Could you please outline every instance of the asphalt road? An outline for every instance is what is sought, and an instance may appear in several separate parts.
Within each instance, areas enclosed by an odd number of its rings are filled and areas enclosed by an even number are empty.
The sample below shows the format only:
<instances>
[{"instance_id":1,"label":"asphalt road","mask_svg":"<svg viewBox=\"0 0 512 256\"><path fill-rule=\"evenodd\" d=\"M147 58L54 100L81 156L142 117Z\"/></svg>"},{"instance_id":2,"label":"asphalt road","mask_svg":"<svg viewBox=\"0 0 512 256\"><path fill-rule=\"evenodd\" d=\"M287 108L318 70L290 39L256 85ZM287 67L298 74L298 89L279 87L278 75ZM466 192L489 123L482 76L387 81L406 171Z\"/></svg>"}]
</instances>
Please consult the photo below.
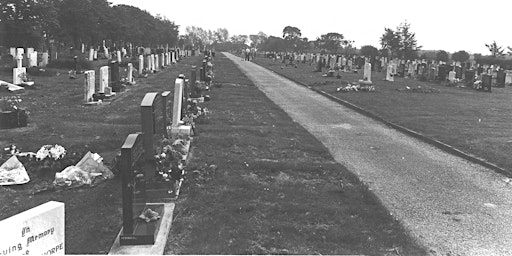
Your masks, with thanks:
<instances>
[{"instance_id":1,"label":"asphalt road","mask_svg":"<svg viewBox=\"0 0 512 256\"><path fill-rule=\"evenodd\" d=\"M303 126L329 149L334 159L359 176L381 200L384 205L404 226L419 243L431 249L432 255L512 255L512 184L507 183L505 177L491 170L446 153L430 145L410 137L328 99L306 88L280 76L251 62L241 61L239 57L225 53L271 100L285 110L292 119Z\"/></svg>"}]
</instances>

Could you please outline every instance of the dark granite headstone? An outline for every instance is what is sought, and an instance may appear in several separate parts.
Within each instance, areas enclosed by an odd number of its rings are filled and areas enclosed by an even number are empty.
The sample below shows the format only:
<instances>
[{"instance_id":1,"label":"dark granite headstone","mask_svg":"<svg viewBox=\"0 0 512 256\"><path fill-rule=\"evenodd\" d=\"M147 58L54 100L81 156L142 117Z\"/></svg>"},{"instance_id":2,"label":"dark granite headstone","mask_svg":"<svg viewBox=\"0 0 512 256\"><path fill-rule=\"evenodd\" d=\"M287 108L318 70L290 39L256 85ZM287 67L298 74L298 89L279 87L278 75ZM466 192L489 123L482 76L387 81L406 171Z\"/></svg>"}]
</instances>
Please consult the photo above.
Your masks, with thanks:
<instances>
[{"instance_id":1,"label":"dark granite headstone","mask_svg":"<svg viewBox=\"0 0 512 256\"><path fill-rule=\"evenodd\" d=\"M119 67L119 63L116 61L110 61L109 64L110 78L110 82L109 84L112 89L113 92L119 92L123 91L124 87L121 83L120 78Z\"/></svg>"},{"instance_id":2,"label":"dark granite headstone","mask_svg":"<svg viewBox=\"0 0 512 256\"><path fill-rule=\"evenodd\" d=\"M121 149L121 156L119 164L119 168L122 180L123 230L120 236L120 245L149 245L154 244L158 225L158 222L145 222L137 217L146 210L146 186L145 177L142 171L141 166L144 161L143 156L144 151L143 146L143 139L141 134L130 134L126 139ZM161 216L164 209L155 209Z\"/></svg>"},{"instance_id":3,"label":"dark granite headstone","mask_svg":"<svg viewBox=\"0 0 512 256\"><path fill-rule=\"evenodd\" d=\"M189 80L191 89L190 96L192 98L199 98L201 95L200 89L196 86L197 76L197 68L196 66L192 66L191 72L191 76Z\"/></svg>"},{"instance_id":4,"label":"dark granite headstone","mask_svg":"<svg viewBox=\"0 0 512 256\"><path fill-rule=\"evenodd\" d=\"M438 70L437 81L441 81L440 82L446 81L447 78L446 77L448 73L448 66L443 64L444 65L439 65Z\"/></svg>"},{"instance_id":5,"label":"dark granite headstone","mask_svg":"<svg viewBox=\"0 0 512 256\"><path fill-rule=\"evenodd\" d=\"M482 88L479 90L491 92L492 80L492 79L491 75L486 74L482 74Z\"/></svg>"},{"instance_id":6,"label":"dark granite headstone","mask_svg":"<svg viewBox=\"0 0 512 256\"><path fill-rule=\"evenodd\" d=\"M504 87L505 85L505 73L503 69L501 69L497 71L496 86L499 87Z\"/></svg>"},{"instance_id":7,"label":"dark granite headstone","mask_svg":"<svg viewBox=\"0 0 512 256\"><path fill-rule=\"evenodd\" d=\"M475 71L475 70L470 69L465 71L464 84L469 85L474 83Z\"/></svg>"}]
</instances>

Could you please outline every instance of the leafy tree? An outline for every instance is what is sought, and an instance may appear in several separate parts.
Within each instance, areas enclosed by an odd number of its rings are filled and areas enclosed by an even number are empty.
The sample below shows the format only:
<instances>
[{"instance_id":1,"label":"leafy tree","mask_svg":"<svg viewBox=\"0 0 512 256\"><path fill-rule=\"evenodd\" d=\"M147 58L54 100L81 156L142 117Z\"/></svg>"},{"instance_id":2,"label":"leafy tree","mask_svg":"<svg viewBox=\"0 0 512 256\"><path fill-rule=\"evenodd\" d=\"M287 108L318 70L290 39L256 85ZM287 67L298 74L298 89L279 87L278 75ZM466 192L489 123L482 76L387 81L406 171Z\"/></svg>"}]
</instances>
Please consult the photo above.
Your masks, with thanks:
<instances>
[{"instance_id":1,"label":"leafy tree","mask_svg":"<svg viewBox=\"0 0 512 256\"><path fill-rule=\"evenodd\" d=\"M452 54L451 58L453 61L460 62L466 62L470 57L469 53L463 50L461 50Z\"/></svg>"},{"instance_id":2,"label":"leafy tree","mask_svg":"<svg viewBox=\"0 0 512 256\"><path fill-rule=\"evenodd\" d=\"M286 48L286 44L285 40L279 37L271 36L269 36L264 42L261 46L261 50L266 51L273 51L277 52L284 51Z\"/></svg>"},{"instance_id":3,"label":"leafy tree","mask_svg":"<svg viewBox=\"0 0 512 256\"><path fill-rule=\"evenodd\" d=\"M497 44L494 40L492 44L485 44L485 45L491 53L492 56L495 57L499 57L503 55L504 53L504 49L502 49L502 47L497 45Z\"/></svg>"},{"instance_id":4,"label":"leafy tree","mask_svg":"<svg viewBox=\"0 0 512 256\"><path fill-rule=\"evenodd\" d=\"M376 47L369 45L364 45L366 46L362 46L360 50L360 54L366 57L369 57L374 58L379 55L379 51Z\"/></svg>"},{"instance_id":5,"label":"leafy tree","mask_svg":"<svg viewBox=\"0 0 512 256\"><path fill-rule=\"evenodd\" d=\"M317 39L317 43L320 48L324 49L333 53L336 53L341 45L345 37L341 34L333 32L331 32L326 34L321 35L321 37Z\"/></svg>"},{"instance_id":6,"label":"leafy tree","mask_svg":"<svg viewBox=\"0 0 512 256\"><path fill-rule=\"evenodd\" d=\"M436 53L436 60L439 61L447 62L449 60L449 56L448 52L444 51L445 50L441 50Z\"/></svg>"},{"instance_id":7,"label":"leafy tree","mask_svg":"<svg viewBox=\"0 0 512 256\"><path fill-rule=\"evenodd\" d=\"M219 42L227 42L229 39L229 33L227 29L225 28L219 28L215 31L216 41Z\"/></svg>"},{"instance_id":8,"label":"leafy tree","mask_svg":"<svg viewBox=\"0 0 512 256\"><path fill-rule=\"evenodd\" d=\"M232 39L230 39L233 44L244 45L242 46L247 46L246 43L248 39L248 36L246 35L235 35L230 38Z\"/></svg>"},{"instance_id":9,"label":"leafy tree","mask_svg":"<svg viewBox=\"0 0 512 256\"><path fill-rule=\"evenodd\" d=\"M399 24L395 31L389 28L385 28L385 33L381 36L380 41L382 49L387 49L391 53L391 57L397 57L407 59L413 59L417 58L417 51L422 47L417 45L417 41L414 33L410 31L410 24L406 22Z\"/></svg>"},{"instance_id":10,"label":"leafy tree","mask_svg":"<svg viewBox=\"0 0 512 256\"><path fill-rule=\"evenodd\" d=\"M289 40L298 38L301 36L301 32L299 28L291 26L286 26L283 30L283 37L285 40Z\"/></svg>"}]
</instances>

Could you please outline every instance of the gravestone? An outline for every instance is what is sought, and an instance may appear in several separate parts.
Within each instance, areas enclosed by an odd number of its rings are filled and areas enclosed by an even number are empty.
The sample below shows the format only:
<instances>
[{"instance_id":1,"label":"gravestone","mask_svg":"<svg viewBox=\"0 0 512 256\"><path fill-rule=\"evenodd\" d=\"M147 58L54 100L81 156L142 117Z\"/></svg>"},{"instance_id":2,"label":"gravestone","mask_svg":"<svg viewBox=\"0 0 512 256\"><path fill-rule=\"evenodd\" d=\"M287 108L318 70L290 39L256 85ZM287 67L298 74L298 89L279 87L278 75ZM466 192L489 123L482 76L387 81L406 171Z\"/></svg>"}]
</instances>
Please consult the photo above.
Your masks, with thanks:
<instances>
[{"instance_id":1,"label":"gravestone","mask_svg":"<svg viewBox=\"0 0 512 256\"><path fill-rule=\"evenodd\" d=\"M448 78L449 82L454 83L456 78L456 72L452 70L453 71L449 71Z\"/></svg>"},{"instance_id":2,"label":"gravestone","mask_svg":"<svg viewBox=\"0 0 512 256\"><path fill-rule=\"evenodd\" d=\"M64 203L54 201L50 201L8 218L0 221L0 245L0 252L4 255L65 255L65 208Z\"/></svg>"},{"instance_id":3,"label":"gravestone","mask_svg":"<svg viewBox=\"0 0 512 256\"><path fill-rule=\"evenodd\" d=\"M84 54L85 52L85 46L83 42L81 45L81 53Z\"/></svg>"},{"instance_id":4,"label":"gravestone","mask_svg":"<svg viewBox=\"0 0 512 256\"><path fill-rule=\"evenodd\" d=\"M155 71L159 72L160 70L159 56L160 55L156 54L154 56L154 63Z\"/></svg>"},{"instance_id":5,"label":"gravestone","mask_svg":"<svg viewBox=\"0 0 512 256\"><path fill-rule=\"evenodd\" d=\"M146 93L140 105L141 117L141 125L143 138L144 152L144 158L148 161L152 160L155 154L160 154L159 149L155 148L156 142L160 140L164 137L168 137L166 128L167 126L163 120L165 112L162 108L163 107L161 95L155 92ZM145 171L145 176L148 181L154 177L154 169L147 171Z\"/></svg>"},{"instance_id":6,"label":"gravestone","mask_svg":"<svg viewBox=\"0 0 512 256\"><path fill-rule=\"evenodd\" d=\"M46 67L48 65L49 61L49 56L48 52L43 52L42 54L41 67Z\"/></svg>"},{"instance_id":7,"label":"gravestone","mask_svg":"<svg viewBox=\"0 0 512 256\"><path fill-rule=\"evenodd\" d=\"M119 164L119 168L121 175L122 182L123 226L120 238L120 245L150 245L155 243L155 238L158 231L159 221L155 222L146 222L137 217L145 211L147 206L146 183L147 178L142 170L142 166L144 162L143 134L129 134L121 147L121 156ZM158 209L154 209L162 216L162 212Z\"/></svg>"},{"instance_id":8,"label":"gravestone","mask_svg":"<svg viewBox=\"0 0 512 256\"><path fill-rule=\"evenodd\" d=\"M110 88L111 86L113 92L119 92L123 91L124 87L121 83L120 79L119 62L115 61L110 61L109 65L110 73Z\"/></svg>"},{"instance_id":9,"label":"gravestone","mask_svg":"<svg viewBox=\"0 0 512 256\"><path fill-rule=\"evenodd\" d=\"M178 135L190 136L191 132L191 125L183 125L182 118L183 90L185 86L185 79L179 77L185 77L181 75L175 80L174 100L173 103L173 116L171 128L171 137L175 137Z\"/></svg>"},{"instance_id":10,"label":"gravestone","mask_svg":"<svg viewBox=\"0 0 512 256\"><path fill-rule=\"evenodd\" d=\"M150 57L151 65L151 69L152 71L156 71L156 65L155 58L156 58L155 54L151 54Z\"/></svg>"},{"instance_id":11,"label":"gravestone","mask_svg":"<svg viewBox=\"0 0 512 256\"><path fill-rule=\"evenodd\" d=\"M109 68L108 66L104 66L99 68L100 72L99 77L100 79L99 84L99 88L97 89L98 93L105 93L105 87L106 89L109 85Z\"/></svg>"},{"instance_id":12,"label":"gravestone","mask_svg":"<svg viewBox=\"0 0 512 256\"><path fill-rule=\"evenodd\" d=\"M475 77L475 70L469 69L470 70L466 70L464 76L465 74L464 79L464 84L469 85L474 83Z\"/></svg>"},{"instance_id":13,"label":"gravestone","mask_svg":"<svg viewBox=\"0 0 512 256\"><path fill-rule=\"evenodd\" d=\"M505 84L508 85L512 85L512 70L506 70L505 73Z\"/></svg>"},{"instance_id":14,"label":"gravestone","mask_svg":"<svg viewBox=\"0 0 512 256\"><path fill-rule=\"evenodd\" d=\"M87 103L93 101L93 95L95 91L95 71L93 70L89 70L84 72L85 76L84 89L84 103Z\"/></svg>"},{"instance_id":15,"label":"gravestone","mask_svg":"<svg viewBox=\"0 0 512 256\"><path fill-rule=\"evenodd\" d=\"M121 51L117 50L116 52L117 62L120 63L122 62L122 58Z\"/></svg>"},{"instance_id":16,"label":"gravestone","mask_svg":"<svg viewBox=\"0 0 512 256\"><path fill-rule=\"evenodd\" d=\"M166 54L162 53L160 55L159 61L159 65L160 67L164 67L166 66L165 59L165 55Z\"/></svg>"},{"instance_id":17,"label":"gravestone","mask_svg":"<svg viewBox=\"0 0 512 256\"><path fill-rule=\"evenodd\" d=\"M93 59L96 60L98 59L98 52L99 51L95 50L94 51Z\"/></svg>"},{"instance_id":18,"label":"gravestone","mask_svg":"<svg viewBox=\"0 0 512 256\"><path fill-rule=\"evenodd\" d=\"M505 86L505 82L506 78L505 73L503 69L499 69L497 72L496 82L496 86L499 87L503 87Z\"/></svg>"},{"instance_id":19,"label":"gravestone","mask_svg":"<svg viewBox=\"0 0 512 256\"><path fill-rule=\"evenodd\" d=\"M33 51L29 54L28 55L28 68L37 66L37 53L38 55L37 51Z\"/></svg>"},{"instance_id":20,"label":"gravestone","mask_svg":"<svg viewBox=\"0 0 512 256\"><path fill-rule=\"evenodd\" d=\"M386 77L386 81L392 81L392 82L394 81L393 66L394 65L388 65L387 68Z\"/></svg>"},{"instance_id":21,"label":"gravestone","mask_svg":"<svg viewBox=\"0 0 512 256\"><path fill-rule=\"evenodd\" d=\"M10 55L11 55L14 60L16 56L16 48L14 47L10 47Z\"/></svg>"},{"instance_id":22,"label":"gravestone","mask_svg":"<svg viewBox=\"0 0 512 256\"><path fill-rule=\"evenodd\" d=\"M16 59L17 67L13 69L13 84L18 85L22 84L23 82L22 76L26 75L26 68L24 67L22 67L23 56L20 54L16 56Z\"/></svg>"},{"instance_id":23,"label":"gravestone","mask_svg":"<svg viewBox=\"0 0 512 256\"><path fill-rule=\"evenodd\" d=\"M492 79L491 75L485 73L481 75L482 87L480 90L484 91L491 92L492 80Z\"/></svg>"},{"instance_id":24,"label":"gravestone","mask_svg":"<svg viewBox=\"0 0 512 256\"><path fill-rule=\"evenodd\" d=\"M367 81L371 83L371 64L367 62L367 63L364 64L364 69L363 80Z\"/></svg>"},{"instance_id":25,"label":"gravestone","mask_svg":"<svg viewBox=\"0 0 512 256\"><path fill-rule=\"evenodd\" d=\"M448 71L446 70L448 70L448 66L447 66L443 64L441 65L439 65L438 70L437 81L438 81L442 82L446 80L446 76Z\"/></svg>"},{"instance_id":26,"label":"gravestone","mask_svg":"<svg viewBox=\"0 0 512 256\"><path fill-rule=\"evenodd\" d=\"M130 84L135 84L135 81L133 77L133 72L134 70L133 65L132 63L128 63L127 68L127 82Z\"/></svg>"},{"instance_id":27,"label":"gravestone","mask_svg":"<svg viewBox=\"0 0 512 256\"><path fill-rule=\"evenodd\" d=\"M143 74L144 64L144 59L143 55L139 55L138 71L139 76L141 76Z\"/></svg>"},{"instance_id":28,"label":"gravestone","mask_svg":"<svg viewBox=\"0 0 512 256\"><path fill-rule=\"evenodd\" d=\"M146 58L146 64L145 64L147 72L151 72L152 70L151 63L151 59L152 59L151 55L147 55Z\"/></svg>"},{"instance_id":29,"label":"gravestone","mask_svg":"<svg viewBox=\"0 0 512 256\"><path fill-rule=\"evenodd\" d=\"M198 98L202 95L200 95L200 91L196 84L197 78L197 68L196 66L192 66L191 68L190 85L191 89L190 96L192 98Z\"/></svg>"}]
</instances>

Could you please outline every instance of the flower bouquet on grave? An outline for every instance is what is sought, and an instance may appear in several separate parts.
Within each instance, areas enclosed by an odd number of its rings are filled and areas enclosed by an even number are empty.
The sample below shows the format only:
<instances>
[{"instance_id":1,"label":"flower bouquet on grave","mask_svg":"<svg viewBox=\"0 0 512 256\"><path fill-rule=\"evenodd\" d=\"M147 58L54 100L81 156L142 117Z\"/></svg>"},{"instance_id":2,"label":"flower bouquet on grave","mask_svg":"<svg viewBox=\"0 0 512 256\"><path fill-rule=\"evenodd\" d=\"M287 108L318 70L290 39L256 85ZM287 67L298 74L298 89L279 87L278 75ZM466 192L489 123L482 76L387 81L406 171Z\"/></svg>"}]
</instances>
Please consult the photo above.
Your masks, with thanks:
<instances>
[{"instance_id":1,"label":"flower bouquet on grave","mask_svg":"<svg viewBox=\"0 0 512 256\"><path fill-rule=\"evenodd\" d=\"M30 87L34 85L34 83L30 77L28 76L26 72L18 75L18 76L21 80L21 86L24 87Z\"/></svg>"},{"instance_id":2,"label":"flower bouquet on grave","mask_svg":"<svg viewBox=\"0 0 512 256\"><path fill-rule=\"evenodd\" d=\"M61 170L66 167L60 160L64 159L67 153L66 149L60 145L56 144L54 145L43 145L37 152L35 156L36 161L40 163L42 170L50 171Z\"/></svg>"},{"instance_id":3,"label":"flower bouquet on grave","mask_svg":"<svg viewBox=\"0 0 512 256\"><path fill-rule=\"evenodd\" d=\"M22 101L21 96L7 96L0 98L0 128L10 128L23 127L27 126L29 111L19 106Z\"/></svg>"},{"instance_id":4,"label":"flower bouquet on grave","mask_svg":"<svg viewBox=\"0 0 512 256\"><path fill-rule=\"evenodd\" d=\"M167 145L163 147L161 154L154 156L157 164L157 174L162 180L170 183L168 193L173 194L177 197L177 192L183 179L184 173L184 169L185 165L183 159L183 153L181 148L177 147L176 141L173 145Z\"/></svg>"}]
</instances>

